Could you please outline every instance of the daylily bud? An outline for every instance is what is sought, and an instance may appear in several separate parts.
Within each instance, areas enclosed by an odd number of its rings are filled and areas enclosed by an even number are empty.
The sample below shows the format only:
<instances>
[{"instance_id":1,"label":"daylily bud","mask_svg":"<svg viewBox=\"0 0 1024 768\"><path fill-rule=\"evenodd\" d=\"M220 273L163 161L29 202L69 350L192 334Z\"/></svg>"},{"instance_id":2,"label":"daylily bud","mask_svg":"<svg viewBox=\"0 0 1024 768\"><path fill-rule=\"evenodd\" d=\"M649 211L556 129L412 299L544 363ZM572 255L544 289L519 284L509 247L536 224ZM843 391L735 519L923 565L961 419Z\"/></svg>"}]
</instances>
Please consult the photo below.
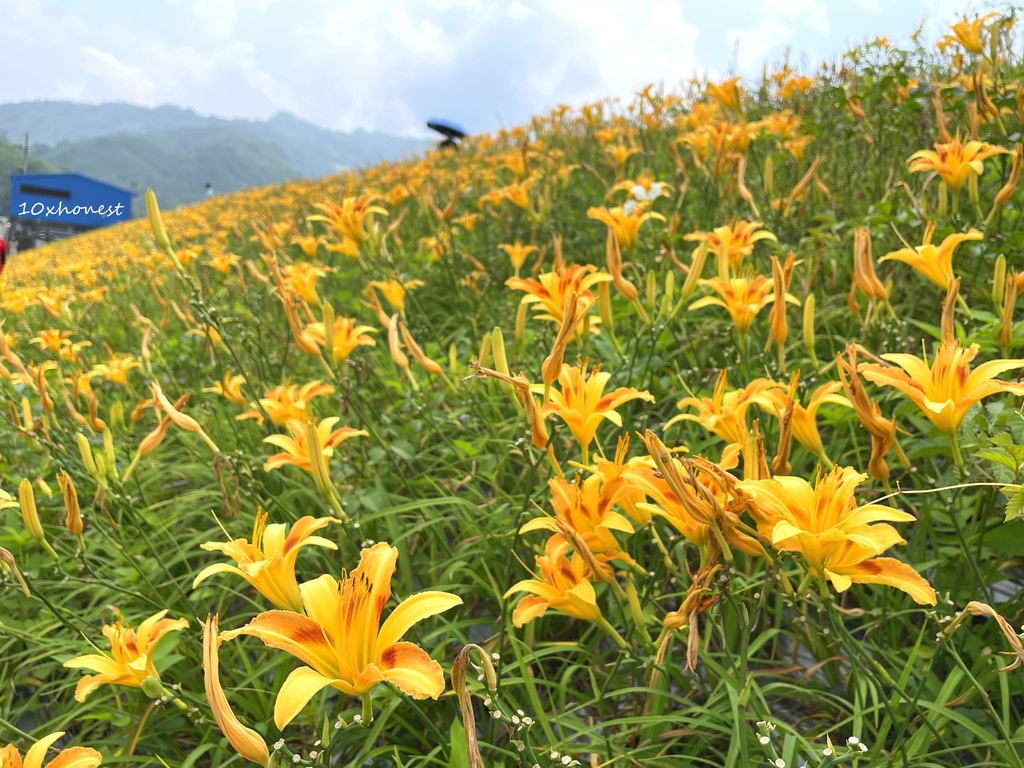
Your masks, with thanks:
<instances>
[{"instance_id":1,"label":"daylily bud","mask_svg":"<svg viewBox=\"0 0 1024 768\"><path fill-rule=\"evenodd\" d=\"M196 433L204 440L214 453L221 453L220 449L216 445L206 434L200 425L195 419L180 412L169 401L157 382L152 382L151 389L156 401L175 425L184 430Z\"/></svg>"},{"instance_id":2,"label":"daylily bud","mask_svg":"<svg viewBox=\"0 0 1024 768\"><path fill-rule=\"evenodd\" d=\"M1013 318L1017 296L1017 282L1014 278L1007 281L1000 327L999 326L998 337L1003 357L1005 358L1009 357L1009 351L1011 343L1013 339Z\"/></svg>"},{"instance_id":3,"label":"daylily bud","mask_svg":"<svg viewBox=\"0 0 1024 768\"><path fill-rule=\"evenodd\" d=\"M218 634L218 623L217 616L209 617L204 625L203 644L203 660L204 680L207 699L219 728L233 748L243 757L251 762L266 768L270 765L271 756L265 740L255 731L242 725L232 711L219 681Z\"/></svg>"},{"instance_id":4,"label":"daylily bud","mask_svg":"<svg viewBox=\"0 0 1024 768\"><path fill-rule=\"evenodd\" d=\"M59 558L46 539L36 508L34 492L31 482L27 478L22 480L19 486L19 502L25 527L30 536L40 544L55 561Z\"/></svg>"},{"instance_id":5,"label":"daylily bud","mask_svg":"<svg viewBox=\"0 0 1024 768\"><path fill-rule=\"evenodd\" d=\"M723 239L718 248L716 254L716 271L719 278L727 283L730 279L729 264L728 245Z\"/></svg>"},{"instance_id":6,"label":"daylily bud","mask_svg":"<svg viewBox=\"0 0 1024 768\"><path fill-rule=\"evenodd\" d=\"M602 322L603 327L609 334L614 334L614 317L612 309L611 296L609 283L605 281L598 284L598 296L599 312Z\"/></svg>"},{"instance_id":7,"label":"daylily bud","mask_svg":"<svg viewBox=\"0 0 1024 768\"><path fill-rule=\"evenodd\" d=\"M659 308L657 317L660 319L667 317L671 311L674 298L675 278L675 271L671 270L667 272L665 280L665 288Z\"/></svg>"},{"instance_id":8,"label":"daylily bud","mask_svg":"<svg viewBox=\"0 0 1024 768\"><path fill-rule=\"evenodd\" d=\"M489 360L491 355L491 342L492 344L491 334L485 334L482 340L478 356L477 357L477 365L482 366L487 366Z\"/></svg>"},{"instance_id":9,"label":"daylily bud","mask_svg":"<svg viewBox=\"0 0 1024 768\"><path fill-rule=\"evenodd\" d=\"M803 340L811 359L813 367L817 369L819 365L815 350L815 295L811 292L805 300L803 318Z\"/></svg>"},{"instance_id":10,"label":"daylily bud","mask_svg":"<svg viewBox=\"0 0 1024 768\"><path fill-rule=\"evenodd\" d=\"M1003 302L1006 288L1006 259L1003 254L999 254L995 262L992 293L992 298L994 306L999 309Z\"/></svg>"},{"instance_id":11,"label":"daylily bud","mask_svg":"<svg viewBox=\"0 0 1024 768\"><path fill-rule=\"evenodd\" d=\"M681 291L679 302L677 308L687 301L696 289L698 282L701 278L707 258L709 247L706 240L694 249L691 259L691 267Z\"/></svg>"},{"instance_id":12,"label":"daylily bud","mask_svg":"<svg viewBox=\"0 0 1024 768\"><path fill-rule=\"evenodd\" d=\"M763 175L763 186L766 197L770 199L774 194L773 171L773 161L770 155L766 157L764 162Z\"/></svg>"},{"instance_id":13,"label":"daylily bud","mask_svg":"<svg viewBox=\"0 0 1024 768\"><path fill-rule=\"evenodd\" d=\"M429 373L433 375L444 376L443 369L437 362L426 356L422 349L417 343L404 323L399 321L398 325L401 336L406 347L419 364Z\"/></svg>"},{"instance_id":14,"label":"daylily bud","mask_svg":"<svg viewBox=\"0 0 1024 768\"><path fill-rule=\"evenodd\" d=\"M323 453L324 449L316 420L310 420L306 426L306 441L312 476L318 489L325 497L329 497L329 489L330 485L329 472Z\"/></svg>"},{"instance_id":15,"label":"daylily bud","mask_svg":"<svg viewBox=\"0 0 1024 768\"><path fill-rule=\"evenodd\" d=\"M521 345L524 337L529 305L521 302L518 306L515 321L515 325L514 336L517 347ZM606 292L608 291L606 283L602 283Z\"/></svg>"},{"instance_id":16,"label":"daylily bud","mask_svg":"<svg viewBox=\"0 0 1024 768\"><path fill-rule=\"evenodd\" d=\"M151 675L143 679L140 686L143 692L151 699L159 699L166 694L159 678Z\"/></svg>"},{"instance_id":17,"label":"daylily bud","mask_svg":"<svg viewBox=\"0 0 1024 768\"><path fill-rule=\"evenodd\" d=\"M104 428L103 433L104 449L106 458L106 462L111 479L115 481L119 479L117 474L116 465L116 457L112 434L109 428Z\"/></svg>"},{"instance_id":18,"label":"daylily bud","mask_svg":"<svg viewBox=\"0 0 1024 768\"><path fill-rule=\"evenodd\" d=\"M40 490L43 493L49 498L52 498L53 494L52 488L49 485L40 475L35 481L36 485Z\"/></svg>"},{"instance_id":19,"label":"daylily bud","mask_svg":"<svg viewBox=\"0 0 1024 768\"><path fill-rule=\"evenodd\" d=\"M123 431L125 427L124 416L124 411L123 404L118 400L110 409L110 413L111 425Z\"/></svg>"},{"instance_id":20,"label":"daylily bud","mask_svg":"<svg viewBox=\"0 0 1024 768\"><path fill-rule=\"evenodd\" d=\"M89 422L92 428L99 432L103 431L106 427L106 423L98 416L98 401L95 392L90 392L88 404L89 418Z\"/></svg>"},{"instance_id":21,"label":"daylily bud","mask_svg":"<svg viewBox=\"0 0 1024 768\"><path fill-rule=\"evenodd\" d=\"M33 426L34 420L32 416L32 411L30 402L27 397L23 396L21 399L22 417L22 425L25 430L31 430Z\"/></svg>"},{"instance_id":22,"label":"daylily bud","mask_svg":"<svg viewBox=\"0 0 1024 768\"><path fill-rule=\"evenodd\" d=\"M448 356L449 358L449 369L453 376L457 378L459 374L458 353L457 345L453 342L449 346Z\"/></svg>"},{"instance_id":23,"label":"daylily bud","mask_svg":"<svg viewBox=\"0 0 1024 768\"><path fill-rule=\"evenodd\" d=\"M77 437L77 442L83 463L86 469L92 477L98 481L101 477L96 466L93 455L91 446L85 436L78 432Z\"/></svg>"},{"instance_id":24,"label":"daylily bud","mask_svg":"<svg viewBox=\"0 0 1024 768\"><path fill-rule=\"evenodd\" d=\"M81 538L84 528L76 488L70 475L65 471L60 471L57 478L63 494L67 515L65 521L65 526L69 532L79 538L80 547L84 550L84 544Z\"/></svg>"},{"instance_id":25,"label":"daylily bud","mask_svg":"<svg viewBox=\"0 0 1024 768\"><path fill-rule=\"evenodd\" d=\"M649 315L654 313L657 287L657 276L653 270L647 273L646 282L646 308Z\"/></svg>"},{"instance_id":26,"label":"daylily bud","mask_svg":"<svg viewBox=\"0 0 1024 768\"><path fill-rule=\"evenodd\" d=\"M331 361L333 357L334 328L335 324L335 313L332 304L328 301L322 303L322 316L324 328L324 349L326 360Z\"/></svg>"},{"instance_id":27,"label":"daylily bud","mask_svg":"<svg viewBox=\"0 0 1024 768\"><path fill-rule=\"evenodd\" d=\"M30 598L31 594L12 554L6 549L0 546L0 568L13 574L18 581L26 598Z\"/></svg>"},{"instance_id":28,"label":"daylily bud","mask_svg":"<svg viewBox=\"0 0 1024 768\"><path fill-rule=\"evenodd\" d=\"M397 366L403 370L409 379L412 386L415 391L419 390L418 384L415 379L410 368L408 357L402 350L399 335L400 316L397 312L389 319L388 342L390 355Z\"/></svg>"},{"instance_id":29,"label":"daylily bud","mask_svg":"<svg viewBox=\"0 0 1024 768\"><path fill-rule=\"evenodd\" d=\"M978 183L978 174L971 174L968 180L969 197L973 206L975 206L975 210L980 210L980 201Z\"/></svg>"},{"instance_id":30,"label":"daylily bud","mask_svg":"<svg viewBox=\"0 0 1024 768\"><path fill-rule=\"evenodd\" d=\"M171 249L170 241L163 223L156 196L152 189L147 189L145 195L145 203L156 246L168 253Z\"/></svg>"}]
</instances>

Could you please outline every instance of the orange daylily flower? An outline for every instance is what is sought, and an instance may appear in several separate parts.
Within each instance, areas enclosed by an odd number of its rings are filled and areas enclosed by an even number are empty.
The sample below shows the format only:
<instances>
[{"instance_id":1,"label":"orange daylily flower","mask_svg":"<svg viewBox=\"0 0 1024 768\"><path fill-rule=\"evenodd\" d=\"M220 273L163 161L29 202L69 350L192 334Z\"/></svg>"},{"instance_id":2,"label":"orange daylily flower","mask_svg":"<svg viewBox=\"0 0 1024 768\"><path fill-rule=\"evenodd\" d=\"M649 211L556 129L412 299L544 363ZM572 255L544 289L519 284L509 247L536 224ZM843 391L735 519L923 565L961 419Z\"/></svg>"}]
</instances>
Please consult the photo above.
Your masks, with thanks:
<instances>
[{"instance_id":1,"label":"orange daylily flower","mask_svg":"<svg viewBox=\"0 0 1024 768\"><path fill-rule=\"evenodd\" d=\"M762 229L762 222L749 222L740 220L730 225L724 225L716 228L710 232L696 231L684 236L685 241L707 242L710 250L714 253L718 253L723 247L727 253L730 270L739 270L745 257L752 254L755 243L761 240L770 240L777 243L776 235L767 230Z\"/></svg>"},{"instance_id":2,"label":"orange daylily flower","mask_svg":"<svg viewBox=\"0 0 1024 768\"><path fill-rule=\"evenodd\" d=\"M9 744L0 750L0 768L44 768L43 762L46 752L54 742L64 736L65 732L61 731L49 734L33 744L26 752L23 759L14 744ZM60 751L53 760L46 763L45 768L95 768L102 764L102 754L95 749L83 747L71 747Z\"/></svg>"},{"instance_id":3,"label":"orange daylily flower","mask_svg":"<svg viewBox=\"0 0 1024 768\"><path fill-rule=\"evenodd\" d=\"M334 319L333 332L332 357L337 362L344 362L358 346L376 346L376 341L367 334L378 332L375 328L363 325L356 325L357 321L353 318L338 316ZM325 346L325 326L323 322L317 322L307 326L306 331L320 346Z\"/></svg>"},{"instance_id":4,"label":"orange daylily flower","mask_svg":"<svg viewBox=\"0 0 1024 768\"><path fill-rule=\"evenodd\" d=\"M373 215L378 214L386 216L388 212L382 207L370 205L377 199L376 195L365 194L358 197L346 197L340 206L332 203L322 203L314 206L325 213L306 217L309 222L317 221L327 223L333 231L345 240L354 242L357 246L361 245L370 237L366 229L367 224L373 225Z\"/></svg>"},{"instance_id":5,"label":"orange daylily flower","mask_svg":"<svg viewBox=\"0 0 1024 768\"><path fill-rule=\"evenodd\" d=\"M845 396L838 394L843 388L842 382L829 382L818 387L812 394L806 407L798 402L793 402L793 410L791 418L792 434L802 446L824 462L827 467L831 468L832 464L827 455L817 425L816 418L817 410L824 404L834 404L852 408L852 404ZM790 393L781 385L776 388L766 389L754 395L752 401L763 407L781 421L788 407L790 400Z\"/></svg>"},{"instance_id":6,"label":"orange daylily flower","mask_svg":"<svg viewBox=\"0 0 1024 768\"><path fill-rule=\"evenodd\" d=\"M610 209L602 207L592 207L587 210L587 217L603 222L614 234L620 246L627 249L635 247L639 230L643 223L652 218L665 221L664 216L652 211L645 210L646 205L634 203L628 203L624 206L618 206Z\"/></svg>"},{"instance_id":7,"label":"orange daylily flower","mask_svg":"<svg viewBox=\"0 0 1024 768\"><path fill-rule=\"evenodd\" d=\"M997 154L1010 154L1010 151L1002 147L972 140L964 144L958 136L945 144L934 143L935 150L921 150L911 155L908 161L910 172L934 172L939 175L955 196L972 175L980 176L984 171L983 161Z\"/></svg>"},{"instance_id":8,"label":"orange daylily flower","mask_svg":"<svg viewBox=\"0 0 1024 768\"><path fill-rule=\"evenodd\" d=\"M548 482L552 497L551 504L557 518L538 517L529 521L520 528L520 534L538 530L547 530L558 536L561 524L575 533L600 564L617 559L627 563L635 562L628 554L624 552L615 536L615 532L633 534L633 526L623 515L613 509L617 500L617 495L624 487L622 482L605 483L600 475L591 475L584 480L578 473L571 483L560 477L551 478Z\"/></svg>"},{"instance_id":9,"label":"orange daylily flower","mask_svg":"<svg viewBox=\"0 0 1024 768\"><path fill-rule=\"evenodd\" d=\"M906 543L890 523L915 521L914 515L880 504L857 505L854 497L857 487L868 477L849 467L835 467L827 476L819 474L813 487L803 478L783 476L767 479L739 481L736 488L750 497L750 508L762 533L779 551L801 552L813 574L829 581L838 592L843 592L854 583L886 584L905 591L919 604L936 605L935 592L925 579L910 566L896 559L877 557L893 546Z\"/></svg>"},{"instance_id":10,"label":"orange daylily flower","mask_svg":"<svg viewBox=\"0 0 1024 768\"><path fill-rule=\"evenodd\" d=\"M288 288L302 297L308 303L319 306L321 302L317 290L317 283L319 279L325 276L332 270L304 261L299 261L285 266L283 270Z\"/></svg>"},{"instance_id":11,"label":"orange daylily flower","mask_svg":"<svg viewBox=\"0 0 1024 768\"><path fill-rule=\"evenodd\" d=\"M587 361L580 361L576 367L564 363L558 378L559 389L552 388L550 392L551 401L542 408L542 415L556 414L566 423L583 452L586 464L590 445L593 441L600 423L606 419L617 426L622 427L621 418L615 409L627 402L638 399L654 403L654 397L647 391L640 391L630 387L620 387L605 395L604 390L612 375L602 371L599 365L587 374Z\"/></svg>"},{"instance_id":12,"label":"orange daylily flower","mask_svg":"<svg viewBox=\"0 0 1024 768\"><path fill-rule=\"evenodd\" d=\"M527 292L521 300L521 304L537 304L533 309L535 318L550 321L561 326L565 309L571 296L575 293L579 300L592 304L597 297L589 289L598 283L612 281L612 275L598 271L594 265L558 265L555 270L538 275L538 279L509 278L504 284L510 288ZM577 333L582 333L584 329L583 322L589 322L591 332L596 332L596 327L600 322L599 318L589 317L581 320Z\"/></svg>"},{"instance_id":13,"label":"orange daylily flower","mask_svg":"<svg viewBox=\"0 0 1024 768\"><path fill-rule=\"evenodd\" d=\"M312 475L313 471L306 435L307 431L305 422L290 420L285 424L292 435L274 434L264 438L263 442L269 443L284 450L270 457L264 464L264 471L270 471L289 464L293 465ZM333 429L335 424L340 421L339 417L330 417L318 422L316 427L323 449L323 457L327 462L333 454L333 448L352 437L369 435L368 431L345 427Z\"/></svg>"},{"instance_id":14,"label":"orange daylily flower","mask_svg":"<svg viewBox=\"0 0 1024 768\"><path fill-rule=\"evenodd\" d=\"M302 611L302 602L295 574L295 563L300 549L305 546L318 546L333 550L338 548L332 541L311 534L335 521L329 517L316 518L307 515L295 522L286 535L286 524L277 523L266 525L267 515L260 507L256 514L251 541L241 538L225 542L204 542L201 546L202 550L223 552L234 560L238 567L224 563L214 563L203 569L194 579L192 589L196 588L209 577L218 573L231 573L240 576L281 610Z\"/></svg>"},{"instance_id":15,"label":"orange daylily flower","mask_svg":"<svg viewBox=\"0 0 1024 768\"><path fill-rule=\"evenodd\" d=\"M420 592L403 600L381 624L383 610L391 594L390 582L396 567L398 549L382 542L362 551L358 568L339 580L327 574L301 585L300 590L305 614L283 611L271 611L260 614L240 629L221 634L225 640L244 634L255 636L271 647L288 652L305 664L290 672L277 697L274 714L276 726L283 730L317 693L329 685L350 696L367 695L378 682L388 681L415 699L437 698L445 688L442 667L415 644L400 640L414 624L463 603L461 597L437 591Z\"/></svg>"},{"instance_id":16,"label":"orange daylily flower","mask_svg":"<svg viewBox=\"0 0 1024 768\"><path fill-rule=\"evenodd\" d=\"M259 404L270 418L273 423L279 426L284 426L291 420L303 422L311 417L310 404L314 398L331 394L335 391L333 386L314 380L300 387L287 383L269 389L264 398L259 399ZM237 416L239 420L253 418L262 423L263 415L254 403L250 403L250 409Z\"/></svg>"},{"instance_id":17,"label":"orange daylily flower","mask_svg":"<svg viewBox=\"0 0 1024 768\"><path fill-rule=\"evenodd\" d=\"M741 79L739 76L727 79L720 83L708 83L705 90L705 94L726 109L738 113L742 107L740 103L742 90L738 84Z\"/></svg>"},{"instance_id":18,"label":"orange daylily flower","mask_svg":"<svg viewBox=\"0 0 1024 768\"><path fill-rule=\"evenodd\" d=\"M167 610L163 610L142 621L136 631L119 622L103 626L103 633L110 643L112 657L100 654L87 655L76 657L64 663L65 668L90 670L98 674L82 676L76 688L75 700L83 703L86 697L102 685L121 685L140 688L145 679L151 677L159 681L159 675L153 663L152 654L160 640L170 632L182 630L189 625L186 619L166 619Z\"/></svg>"},{"instance_id":19,"label":"orange daylily flower","mask_svg":"<svg viewBox=\"0 0 1024 768\"><path fill-rule=\"evenodd\" d=\"M131 370L142 367L133 355L117 355L111 354L106 364L95 364L88 375L90 378L98 376L106 378L110 381L124 387L128 387L128 376Z\"/></svg>"},{"instance_id":20,"label":"orange daylily flower","mask_svg":"<svg viewBox=\"0 0 1024 768\"><path fill-rule=\"evenodd\" d=\"M982 38L982 33L986 22L995 17L999 16L999 12L992 12L968 21L966 16L951 26L951 32L939 39L936 44L941 53L951 44L957 43L970 53L982 56L985 52L985 42Z\"/></svg>"},{"instance_id":21,"label":"orange daylily flower","mask_svg":"<svg viewBox=\"0 0 1024 768\"><path fill-rule=\"evenodd\" d=\"M965 350L958 340L947 335L938 348L932 362L909 354L882 354L882 359L895 364L898 368L869 363L860 363L859 370L863 377L876 384L895 387L912 400L941 432L951 437L955 436L965 416L972 406L984 398L1006 392L1024 396L1024 384L1006 382L994 378L1007 371L1024 368L1024 360L1016 359L993 360L982 364L972 371L971 364L981 347L975 343Z\"/></svg>"},{"instance_id":22,"label":"orange daylily flower","mask_svg":"<svg viewBox=\"0 0 1024 768\"><path fill-rule=\"evenodd\" d=\"M529 245L524 246L521 241L516 240L514 244L501 244L497 246L507 254L512 264L515 275L519 276L521 268L525 262L529 254L537 250L537 246Z\"/></svg>"},{"instance_id":23,"label":"orange daylily flower","mask_svg":"<svg viewBox=\"0 0 1024 768\"><path fill-rule=\"evenodd\" d=\"M552 536L545 545L545 554L534 558L539 571L538 578L522 580L511 587L505 594L505 598L518 592L528 592L527 596L521 598L513 612L513 623L518 628L544 615L549 608L582 620L596 623L602 621L603 617L596 601L596 594L585 559L576 551L568 558L569 543L560 537Z\"/></svg>"},{"instance_id":24,"label":"orange daylily flower","mask_svg":"<svg viewBox=\"0 0 1024 768\"><path fill-rule=\"evenodd\" d=\"M724 307L729 311L737 331L742 336L748 331L756 315L766 306L776 300L773 280L761 275L751 275L742 277L734 277L727 280L717 277L699 280L699 284L712 288L719 296L706 296L691 303L688 309L691 311L714 305ZM787 293L784 298L787 303L799 305L799 300Z\"/></svg>"},{"instance_id":25,"label":"orange daylily flower","mask_svg":"<svg viewBox=\"0 0 1024 768\"><path fill-rule=\"evenodd\" d=\"M220 395L229 401L238 405L245 405L245 399L241 392L241 386L246 380L244 376L232 374L231 369L226 369L222 381L214 383L212 387L204 388L203 392L209 392Z\"/></svg>"},{"instance_id":26,"label":"orange daylily flower","mask_svg":"<svg viewBox=\"0 0 1024 768\"><path fill-rule=\"evenodd\" d=\"M391 279L387 281L372 281L369 285L373 288L380 290L386 300L393 309L401 314L404 314L405 298L408 291L417 288L421 287L425 284L420 280L411 280L403 282L395 279Z\"/></svg>"},{"instance_id":27,"label":"orange daylily flower","mask_svg":"<svg viewBox=\"0 0 1024 768\"><path fill-rule=\"evenodd\" d=\"M922 245L911 248L905 248L891 252L879 259L879 263L890 260L897 260L910 265L936 285L944 290L948 290L955 277L952 266L953 251L964 241L982 241L984 236L979 230L972 229L965 233L955 233L947 236L938 247L931 242L937 225L930 221L924 234Z\"/></svg>"}]
</instances>

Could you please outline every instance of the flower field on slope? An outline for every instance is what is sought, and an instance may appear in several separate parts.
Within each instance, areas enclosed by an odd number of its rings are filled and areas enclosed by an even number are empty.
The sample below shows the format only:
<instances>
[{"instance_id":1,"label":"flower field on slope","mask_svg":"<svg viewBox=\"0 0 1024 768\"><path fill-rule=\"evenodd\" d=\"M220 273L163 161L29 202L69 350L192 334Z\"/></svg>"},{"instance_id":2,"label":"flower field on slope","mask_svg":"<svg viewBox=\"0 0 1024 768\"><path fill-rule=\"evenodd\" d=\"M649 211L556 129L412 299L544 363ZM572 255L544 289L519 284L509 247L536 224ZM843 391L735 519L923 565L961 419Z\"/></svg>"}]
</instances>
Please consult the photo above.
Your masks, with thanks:
<instances>
[{"instance_id":1,"label":"flower field on slope","mask_svg":"<svg viewBox=\"0 0 1024 768\"><path fill-rule=\"evenodd\" d=\"M631 100L557 109L525 125L397 164L226 196L161 216L151 194L148 218L20 254L3 274L0 385L0 736L2 768L243 765L516 766L1024 766L1024 648L1015 628L1024 620L1024 517L1021 325L1014 316L1024 277L1021 193L1024 63L1012 55L1013 16L993 14L957 23L937 45L901 49L879 38L809 76L782 65L758 82L693 83L684 94L646 88Z\"/></svg>"}]
</instances>

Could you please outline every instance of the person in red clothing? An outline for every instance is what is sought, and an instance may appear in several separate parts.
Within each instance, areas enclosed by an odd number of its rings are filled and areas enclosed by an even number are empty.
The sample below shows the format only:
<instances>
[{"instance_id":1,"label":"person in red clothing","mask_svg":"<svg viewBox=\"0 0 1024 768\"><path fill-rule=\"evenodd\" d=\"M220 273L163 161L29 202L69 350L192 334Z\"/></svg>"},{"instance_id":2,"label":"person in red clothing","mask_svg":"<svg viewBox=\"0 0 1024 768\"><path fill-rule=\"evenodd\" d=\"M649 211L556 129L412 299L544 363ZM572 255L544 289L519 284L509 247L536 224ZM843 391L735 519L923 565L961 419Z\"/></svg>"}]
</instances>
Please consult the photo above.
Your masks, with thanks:
<instances>
[{"instance_id":1,"label":"person in red clothing","mask_svg":"<svg viewBox=\"0 0 1024 768\"><path fill-rule=\"evenodd\" d=\"M2 274L6 261L8 253L8 248L7 244L4 239L0 236L0 274Z\"/></svg>"}]
</instances>

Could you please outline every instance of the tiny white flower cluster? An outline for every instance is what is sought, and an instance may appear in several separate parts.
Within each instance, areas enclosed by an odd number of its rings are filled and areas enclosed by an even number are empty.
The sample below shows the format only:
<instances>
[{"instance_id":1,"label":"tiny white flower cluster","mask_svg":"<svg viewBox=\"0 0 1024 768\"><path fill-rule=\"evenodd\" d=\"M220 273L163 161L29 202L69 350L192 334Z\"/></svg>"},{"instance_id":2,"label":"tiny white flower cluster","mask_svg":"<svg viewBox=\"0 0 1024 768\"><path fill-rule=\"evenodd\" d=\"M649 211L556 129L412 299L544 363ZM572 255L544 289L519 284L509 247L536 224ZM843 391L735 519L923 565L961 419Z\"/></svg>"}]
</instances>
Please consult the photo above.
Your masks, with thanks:
<instances>
[{"instance_id":1,"label":"tiny white flower cluster","mask_svg":"<svg viewBox=\"0 0 1024 768\"><path fill-rule=\"evenodd\" d=\"M558 751L553 749L549 752L549 757L552 761L554 766L578 766L582 764L579 761L574 759L568 754L562 754ZM539 766L534 766L534 768L539 768Z\"/></svg>"}]
</instances>

